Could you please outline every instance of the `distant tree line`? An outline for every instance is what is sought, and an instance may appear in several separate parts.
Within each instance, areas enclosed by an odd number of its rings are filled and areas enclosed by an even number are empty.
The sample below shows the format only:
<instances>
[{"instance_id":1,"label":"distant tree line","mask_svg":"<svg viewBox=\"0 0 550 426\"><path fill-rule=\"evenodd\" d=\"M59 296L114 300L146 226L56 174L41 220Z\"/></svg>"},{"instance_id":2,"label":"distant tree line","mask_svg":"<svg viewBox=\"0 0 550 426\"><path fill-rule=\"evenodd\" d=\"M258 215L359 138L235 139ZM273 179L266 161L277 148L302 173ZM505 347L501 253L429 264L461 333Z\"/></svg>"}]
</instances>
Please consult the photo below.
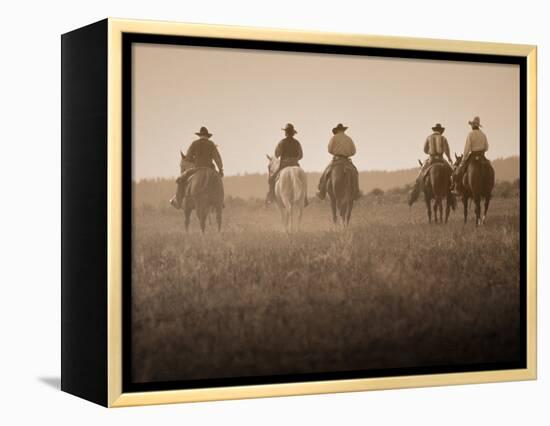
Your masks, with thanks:
<instances>
[{"instance_id":1,"label":"distant tree line","mask_svg":"<svg viewBox=\"0 0 550 426\"><path fill-rule=\"evenodd\" d=\"M418 168L390 171L362 171L359 175L359 185L363 192L362 202L390 203L404 202L418 174ZM224 177L224 184L226 199L226 204L246 202L250 205L254 204L256 199L261 204L267 190L267 175L257 173ZM158 208L168 207L168 201L173 195L176 189L175 178L166 178L144 179L133 183L133 198L135 205L142 206L146 204ZM509 198L519 195L519 157L511 157L504 159L497 159L492 162L498 180L494 190L495 197ZM315 204L315 193L320 174L315 172L307 173L309 196Z\"/></svg>"}]
</instances>

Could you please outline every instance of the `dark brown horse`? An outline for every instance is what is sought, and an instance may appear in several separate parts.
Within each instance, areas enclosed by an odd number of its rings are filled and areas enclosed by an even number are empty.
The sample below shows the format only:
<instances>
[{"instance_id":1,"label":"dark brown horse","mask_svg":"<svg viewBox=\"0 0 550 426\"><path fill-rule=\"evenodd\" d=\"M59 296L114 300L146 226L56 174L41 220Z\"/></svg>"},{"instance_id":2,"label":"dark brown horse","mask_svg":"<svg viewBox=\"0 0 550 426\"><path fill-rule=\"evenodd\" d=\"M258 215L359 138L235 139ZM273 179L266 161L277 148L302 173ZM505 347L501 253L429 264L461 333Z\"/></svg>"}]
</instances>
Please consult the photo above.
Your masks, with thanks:
<instances>
[{"instance_id":1,"label":"dark brown horse","mask_svg":"<svg viewBox=\"0 0 550 426\"><path fill-rule=\"evenodd\" d=\"M410 195L408 203L410 207L416 200L422 187L427 210L428 219L431 224L432 220L432 202L433 204L434 219L436 223L443 223L443 202L445 199L445 217L444 222L447 223L451 208L454 210L456 207L456 201L451 191L451 179L452 171L450 167L446 164L440 162L431 165L425 178L421 186L418 182ZM423 165L419 160L421 167Z\"/></svg>"},{"instance_id":2,"label":"dark brown horse","mask_svg":"<svg viewBox=\"0 0 550 426\"><path fill-rule=\"evenodd\" d=\"M475 204L476 222L476 226L484 224L485 220L492 196L492 192L495 182L495 175L494 170L490 162L481 154L472 153L462 177L462 199L464 210L464 224L467 223L469 199L473 199ZM463 156L458 156L455 154L454 170L456 171L463 160ZM482 216L481 212L481 201L484 200L484 211ZM452 178L456 178L455 173Z\"/></svg>"},{"instance_id":3,"label":"dark brown horse","mask_svg":"<svg viewBox=\"0 0 550 426\"><path fill-rule=\"evenodd\" d=\"M349 224L354 202L354 185L353 181L354 177L352 172L344 160L340 161L337 161L333 164L327 184L327 192L329 196L334 224L338 224L338 214L340 215L342 222L346 228Z\"/></svg>"},{"instance_id":4,"label":"dark brown horse","mask_svg":"<svg viewBox=\"0 0 550 426\"><path fill-rule=\"evenodd\" d=\"M224 203L224 192L223 183L221 177L213 168L207 167L200 167L188 179L183 200L183 207L186 231L188 230L192 211L196 209L196 214L199 221L202 232L205 232L207 218L210 212L215 213L219 232L221 230L222 218L222 214ZM182 173L195 166L186 157L183 153L181 153L180 172Z\"/></svg>"}]
</instances>

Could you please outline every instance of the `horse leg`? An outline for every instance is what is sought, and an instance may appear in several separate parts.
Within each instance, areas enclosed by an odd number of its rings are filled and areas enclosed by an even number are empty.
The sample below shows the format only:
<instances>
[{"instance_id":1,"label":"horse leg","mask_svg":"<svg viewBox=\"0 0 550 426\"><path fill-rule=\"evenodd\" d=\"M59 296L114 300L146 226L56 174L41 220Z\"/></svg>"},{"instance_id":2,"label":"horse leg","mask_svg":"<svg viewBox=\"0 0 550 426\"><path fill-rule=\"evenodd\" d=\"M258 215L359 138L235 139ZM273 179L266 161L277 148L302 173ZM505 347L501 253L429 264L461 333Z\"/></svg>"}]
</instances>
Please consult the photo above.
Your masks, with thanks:
<instances>
[{"instance_id":1,"label":"horse leg","mask_svg":"<svg viewBox=\"0 0 550 426\"><path fill-rule=\"evenodd\" d=\"M189 229L189 227L192 210L189 206L186 205L184 209L185 225L185 227L186 233Z\"/></svg>"},{"instance_id":2,"label":"horse leg","mask_svg":"<svg viewBox=\"0 0 550 426\"><path fill-rule=\"evenodd\" d=\"M286 210L284 206L285 205L279 205L279 209L281 217L281 221L286 232Z\"/></svg>"},{"instance_id":3,"label":"horse leg","mask_svg":"<svg viewBox=\"0 0 550 426\"><path fill-rule=\"evenodd\" d=\"M297 204L294 208L294 231L298 232L300 229L300 223L302 212L303 207L304 209L304 201L300 202L300 199Z\"/></svg>"},{"instance_id":4,"label":"horse leg","mask_svg":"<svg viewBox=\"0 0 550 426\"><path fill-rule=\"evenodd\" d=\"M482 224L484 224L491 199L491 195L488 195L485 199L484 209L484 213L482 219Z\"/></svg>"},{"instance_id":5,"label":"horse leg","mask_svg":"<svg viewBox=\"0 0 550 426\"><path fill-rule=\"evenodd\" d=\"M339 206L339 210L342 223L342 226L345 228L347 224L346 223L346 203L344 203Z\"/></svg>"},{"instance_id":6,"label":"horse leg","mask_svg":"<svg viewBox=\"0 0 550 426\"><path fill-rule=\"evenodd\" d=\"M481 198L479 195L475 195L477 196L474 196L475 207L476 219L476 226L479 226L481 223Z\"/></svg>"},{"instance_id":7,"label":"horse leg","mask_svg":"<svg viewBox=\"0 0 550 426\"><path fill-rule=\"evenodd\" d=\"M208 213L208 209L203 207L199 207L198 209L197 207L197 215L200 225L201 230L203 234L205 233L206 225L206 221Z\"/></svg>"},{"instance_id":8,"label":"horse leg","mask_svg":"<svg viewBox=\"0 0 550 426\"><path fill-rule=\"evenodd\" d=\"M331 207L333 219L334 226L335 225L337 224L337 215L336 200L334 196L331 196L330 199L331 203Z\"/></svg>"},{"instance_id":9,"label":"horse leg","mask_svg":"<svg viewBox=\"0 0 550 426\"><path fill-rule=\"evenodd\" d=\"M448 219L450 214L451 206L452 201L451 200L448 196L446 199L445 220L445 224L449 223L448 222Z\"/></svg>"},{"instance_id":10,"label":"horse leg","mask_svg":"<svg viewBox=\"0 0 550 426\"><path fill-rule=\"evenodd\" d=\"M462 198L464 210L464 226L467 222L468 210L468 197L464 195L463 196L463 200Z\"/></svg>"},{"instance_id":11,"label":"horse leg","mask_svg":"<svg viewBox=\"0 0 550 426\"><path fill-rule=\"evenodd\" d=\"M290 220L289 215L289 210L288 206L283 203L280 203L279 205L281 216L281 220L283 225L284 231L288 233L289 231L289 224Z\"/></svg>"},{"instance_id":12,"label":"horse leg","mask_svg":"<svg viewBox=\"0 0 550 426\"><path fill-rule=\"evenodd\" d=\"M216 219L218 228L218 232L222 231L221 230L222 220L222 208L221 206L217 206L216 209Z\"/></svg>"},{"instance_id":13,"label":"horse leg","mask_svg":"<svg viewBox=\"0 0 550 426\"><path fill-rule=\"evenodd\" d=\"M293 231L294 213L294 210L292 204L291 204L288 209L288 224L287 231L290 235Z\"/></svg>"},{"instance_id":14,"label":"horse leg","mask_svg":"<svg viewBox=\"0 0 550 426\"><path fill-rule=\"evenodd\" d=\"M426 205L427 209L427 216L428 214L429 223L433 222L432 221L432 213L431 204L431 200L426 197L425 200Z\"/></svg>"},{"instance_id":15,"label":"horse leg","mask_svg":"<svg viewBox=\"0 0 550 426\"><path fill-rule=\"evenodd\" d=\"M353 206L353 201L351 201L348 205L347 213L346 218L346 222L349 227L350 217L351 219L351 213Z\"/></svg>"}]
</instances>

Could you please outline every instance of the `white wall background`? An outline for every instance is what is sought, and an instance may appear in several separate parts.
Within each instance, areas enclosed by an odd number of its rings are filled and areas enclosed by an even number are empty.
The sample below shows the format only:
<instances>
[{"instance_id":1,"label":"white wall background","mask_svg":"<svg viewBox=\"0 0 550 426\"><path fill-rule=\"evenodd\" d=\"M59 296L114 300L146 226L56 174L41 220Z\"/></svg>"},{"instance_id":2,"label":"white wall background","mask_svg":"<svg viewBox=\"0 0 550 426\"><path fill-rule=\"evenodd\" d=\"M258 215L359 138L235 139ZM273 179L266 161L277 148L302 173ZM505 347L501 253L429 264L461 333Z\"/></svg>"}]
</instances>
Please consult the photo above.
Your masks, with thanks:
<instances>
[{"instance_id":1,"label":"white wall background","mask_svg":"<svg viewBox=\"0 0 550 426\"><path fill-rule=\"evenodd\" d=\"M548 425L550 420L548 401L550 390L548 327L550 309L549 290L544 286L550 277L548 243L550 194L546 190L550 170L545 168L550 154L545 142L550 105L550 95L548 86L550 37L548 14L543 1L486 2L465 0L454 2L430 1L314 1L281 0L267 2L238 0L224 1L94 1L6 1L1 3L0 98L0 332L0 424L157 424L371 424L472 425L485 424L514 425L523 424ZM378 34L539 44L539 381L533 382L481 385L239 401L107 410L58 391L60 330L60 34L106 16Z\"/></svg>"}]
</instances>

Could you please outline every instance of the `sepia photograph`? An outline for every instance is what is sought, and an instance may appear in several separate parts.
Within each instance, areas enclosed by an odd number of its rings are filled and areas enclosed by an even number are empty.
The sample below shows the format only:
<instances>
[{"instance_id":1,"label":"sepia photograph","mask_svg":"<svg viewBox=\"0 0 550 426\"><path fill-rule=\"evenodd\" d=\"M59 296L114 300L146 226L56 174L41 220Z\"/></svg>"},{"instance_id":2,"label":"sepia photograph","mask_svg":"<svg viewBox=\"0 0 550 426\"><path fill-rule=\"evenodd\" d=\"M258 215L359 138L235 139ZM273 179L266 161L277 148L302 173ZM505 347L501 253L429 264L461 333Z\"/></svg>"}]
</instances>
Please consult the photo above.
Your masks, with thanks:
<instances>
[{"instance_id":1,"label":"sepia photograph","mask_svg":"<svg viewBox=\"0 0 550 426\"><path fill-rule=\"evenodd\" d=\"M517 63L480 58L399 57L397 53L357 54L211 46L133 41L130 50L131 213L130 300L125 320L130 339L124 349L130 390L149 385L164 389L194 387L204 384L277 383L294 381L525 368L524 274L522 270L524 197L521 68Z\"/></svg>"}]
</instances>

